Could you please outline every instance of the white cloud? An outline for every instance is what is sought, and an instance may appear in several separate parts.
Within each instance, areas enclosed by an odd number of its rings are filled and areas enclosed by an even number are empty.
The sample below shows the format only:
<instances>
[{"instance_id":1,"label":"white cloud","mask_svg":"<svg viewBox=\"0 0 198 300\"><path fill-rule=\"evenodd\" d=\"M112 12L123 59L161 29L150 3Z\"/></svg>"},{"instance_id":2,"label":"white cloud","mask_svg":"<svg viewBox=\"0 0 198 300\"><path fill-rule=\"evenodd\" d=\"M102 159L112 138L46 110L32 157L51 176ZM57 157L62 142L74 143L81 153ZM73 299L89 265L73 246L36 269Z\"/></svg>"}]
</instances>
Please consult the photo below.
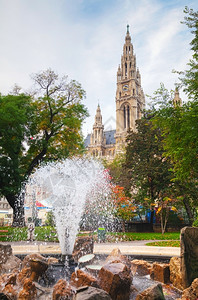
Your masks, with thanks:
<instances>
[{"instance_id":1,"label":"white cloud","mask_svg":"<svg viewBox=\"0 0 198 300\"><path fill-rule=\"evenodd\" d=\"M196 9L196 1L132 0L99 1L81 0L70 1L66 0L0 0L0 39L1 43L0 52L0 92L7 93L15 82L27 89L31 83L29 78L30 74L50 67L61 74L68 74L70 78L78 80L87 92L87 98L84 103L88 108L91 116L87 119L83 130L86 135L87 130L91 131L94 120L95 111L99 100L103 116L104 124L111 116L115 119L115 99L117 66L120 62L126 29L126 24L129 23L132 40L137 58L137 65L142 76L142 85L145 93L150 94L159 87L159 83L163 82L169 88L174 88L174 84L177 80L177 75L171 73L172 69L182 70L190 57L189 44L192 37L185 25L179 24L183 17L183 9L185 5Z\"/></svg>"}]
</instances>

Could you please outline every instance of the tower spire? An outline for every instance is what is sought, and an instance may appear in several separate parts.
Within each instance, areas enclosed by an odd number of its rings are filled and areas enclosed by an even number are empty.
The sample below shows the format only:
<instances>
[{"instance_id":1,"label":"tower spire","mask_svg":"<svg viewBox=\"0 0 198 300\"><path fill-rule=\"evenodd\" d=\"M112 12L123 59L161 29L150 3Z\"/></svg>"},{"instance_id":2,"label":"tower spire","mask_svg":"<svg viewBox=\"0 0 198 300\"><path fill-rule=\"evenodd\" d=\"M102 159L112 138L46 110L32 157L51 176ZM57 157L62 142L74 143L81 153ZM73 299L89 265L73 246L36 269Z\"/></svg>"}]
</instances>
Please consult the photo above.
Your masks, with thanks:
<instances>
[{"instance_id":1,"label":"tower spire","mask_svg":"<svg viewBox=\"0 0 198 300\"><path fill-rule=\"evenodd\" d=\"M127 23L127 32L129 35L129 25Z\"/></svg>"}]
</instances>

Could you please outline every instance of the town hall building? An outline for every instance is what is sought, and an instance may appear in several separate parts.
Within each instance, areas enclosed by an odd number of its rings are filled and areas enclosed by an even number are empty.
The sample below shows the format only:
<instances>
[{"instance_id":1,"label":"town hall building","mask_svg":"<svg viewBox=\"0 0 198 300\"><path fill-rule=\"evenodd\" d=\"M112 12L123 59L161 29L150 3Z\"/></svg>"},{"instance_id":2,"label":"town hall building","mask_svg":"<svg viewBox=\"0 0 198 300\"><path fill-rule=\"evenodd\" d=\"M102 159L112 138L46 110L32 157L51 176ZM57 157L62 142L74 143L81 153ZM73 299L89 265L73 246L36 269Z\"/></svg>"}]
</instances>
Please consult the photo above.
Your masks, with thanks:
<instances>
[{"instance_id":1,"label":"town hall building","mask_svg":"<svg viewBox=\"0 0 198 300\"><path fill-rule=\"evenodd\" d=\"M131 41L131 37L129 31L129 25L127 25L127 30L125 38L125 42L123 48L123 53L121 59L121 63L118 67L117 76L116 105L116 129L112 130L104 131L104 126L102 122L102 116L100 106L97 107L92 133L88 135L85 141L85 145L89 153L94 156L104 157L110 159L114 157L116 153L119 153L123 148L128 130L136 130L135 125L135 121L141 118L145 107L145 98L143 90L141 86L141 76L139 70L136 65L136 58Z\"/></svg>"}]
</instances>

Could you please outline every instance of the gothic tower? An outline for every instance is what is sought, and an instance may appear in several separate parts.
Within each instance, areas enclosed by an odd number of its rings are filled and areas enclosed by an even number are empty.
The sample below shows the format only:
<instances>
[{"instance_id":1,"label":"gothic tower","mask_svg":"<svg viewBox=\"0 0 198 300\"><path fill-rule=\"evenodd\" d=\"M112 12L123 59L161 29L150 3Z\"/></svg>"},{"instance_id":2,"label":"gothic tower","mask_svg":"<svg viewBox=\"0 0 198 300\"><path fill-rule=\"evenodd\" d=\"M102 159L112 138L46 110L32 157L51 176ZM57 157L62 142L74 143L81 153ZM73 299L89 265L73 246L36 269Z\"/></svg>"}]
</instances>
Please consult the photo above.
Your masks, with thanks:
<instances>
[{"instance_id":1,"label":"gothic tower","mask_svg":"<svg viewBox=\"0 0 198 300\"><path fill-rule=\"evenodd\" d=\"M94 156L103 156L104 154L105 143L106 143L105 139L104 130L104 126L102 123L102 117L101 110L99 104L98 105L95 117L95 122L93 126L93 131L90 136L90 140L89 149L93 155Z\"/></svg>"},{"instance_id":2,"label":"gothic tower","mask_svg":"<svg viewBox=\"0 0 198 300\"><path fill-rule=\"evenodd\" d=\"M135 130L135 120L141 118L143 109L145 108L145 99L143 91L141 87L141 78L139 70L136 66L136 57L133 51L133 46L131 42L131 37L129 33L129 25L127 25L127 32L125 38L125 42L123 48L123 54L121 58L121 65L119 65L117 73L117 80L116 103L116 133L115 137L116 141L116 151L119 152L125 140L128 129Z\"/></svg>"}]
</instances>

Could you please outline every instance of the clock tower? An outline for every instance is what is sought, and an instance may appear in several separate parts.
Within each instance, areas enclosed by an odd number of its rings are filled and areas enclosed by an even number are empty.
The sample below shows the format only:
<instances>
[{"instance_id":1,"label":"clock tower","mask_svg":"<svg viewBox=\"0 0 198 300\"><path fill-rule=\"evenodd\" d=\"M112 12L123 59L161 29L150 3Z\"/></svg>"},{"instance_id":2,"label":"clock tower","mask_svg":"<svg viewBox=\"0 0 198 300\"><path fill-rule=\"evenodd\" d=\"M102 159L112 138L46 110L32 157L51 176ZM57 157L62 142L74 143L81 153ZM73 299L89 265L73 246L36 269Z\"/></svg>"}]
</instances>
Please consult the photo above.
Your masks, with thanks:
<instances>
[{"instance_id":1,"label":"clock tower","mask_svg":"<svg viewBox=\"0 0 198 300\"><path fill-rule=\"evenodd\" d=\"M136 130L135 125L135 120L140 119L142 116L143 109L145 108L145 99L142 87L141 86L141 78L140 73L136 65L136 57L133 51L133 46L131 42L131 37L129 33L129 25L127 25L127 32L125 38L125 42L123 48L123 54L121 58L121 65L119 65L117 73L117 79L116 102L116 132L115 136L116 142L116 152L121 151L122 145L125 144L125 140L128 130Z\"/></svg>"}]
</instances>

